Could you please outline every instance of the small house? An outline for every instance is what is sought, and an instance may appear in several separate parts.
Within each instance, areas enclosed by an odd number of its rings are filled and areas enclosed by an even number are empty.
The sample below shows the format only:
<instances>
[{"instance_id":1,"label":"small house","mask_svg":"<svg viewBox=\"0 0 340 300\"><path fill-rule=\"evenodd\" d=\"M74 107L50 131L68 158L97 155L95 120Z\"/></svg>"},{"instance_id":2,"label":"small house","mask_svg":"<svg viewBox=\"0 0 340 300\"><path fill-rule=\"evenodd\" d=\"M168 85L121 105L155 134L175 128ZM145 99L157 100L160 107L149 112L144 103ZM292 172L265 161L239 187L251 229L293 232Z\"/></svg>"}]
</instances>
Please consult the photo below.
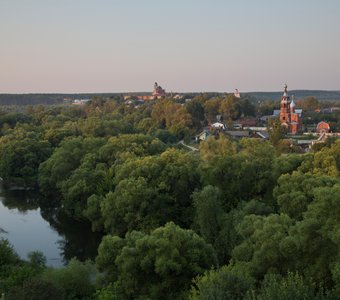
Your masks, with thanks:
<instances>
[{"instance_id":1,"label":"small house","mask_svg":"<svg viewBox=\"0 0 340 300\"><path fill-rule=\"evenodd\" d=\"M214 122L216 123L211 124L211 127L215 129L224 130L225 130L225 125L223 123L219 122Z\"/></svg>"},{"instance_id":2,"label":"small house","mask_svg":"<svg viewBox=\"0 0 340 300\"><path fill-rule=\"evenodd\" d=\"M198 141L203 141L207 140L210 135L211 137L211 133L209 131L205 130L203 130L200 134L196 135L195 140Z\"/></svg>"}]
</instances>

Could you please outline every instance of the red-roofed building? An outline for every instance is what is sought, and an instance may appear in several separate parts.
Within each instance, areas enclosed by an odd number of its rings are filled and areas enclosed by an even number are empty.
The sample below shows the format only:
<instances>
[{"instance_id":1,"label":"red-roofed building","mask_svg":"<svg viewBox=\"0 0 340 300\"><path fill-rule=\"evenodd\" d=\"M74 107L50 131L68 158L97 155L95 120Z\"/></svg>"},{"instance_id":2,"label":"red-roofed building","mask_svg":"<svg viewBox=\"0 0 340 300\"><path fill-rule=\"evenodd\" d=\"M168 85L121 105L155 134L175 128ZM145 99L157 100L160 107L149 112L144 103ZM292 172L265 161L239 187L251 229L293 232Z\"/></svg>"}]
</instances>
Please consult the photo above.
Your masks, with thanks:
<instances>
[{"instance_id":1,"label":"red-roofed building","mask_svg":"<svg viewBox=\"0 0 340 300\"><path fill-rule=\"evenodd\" d=\"M330 127L328 123L324 121L322 121L318 123L316 127L316 132L320 134L325 133L329 133L330 131Z\"/></svg>"}]
</instances>

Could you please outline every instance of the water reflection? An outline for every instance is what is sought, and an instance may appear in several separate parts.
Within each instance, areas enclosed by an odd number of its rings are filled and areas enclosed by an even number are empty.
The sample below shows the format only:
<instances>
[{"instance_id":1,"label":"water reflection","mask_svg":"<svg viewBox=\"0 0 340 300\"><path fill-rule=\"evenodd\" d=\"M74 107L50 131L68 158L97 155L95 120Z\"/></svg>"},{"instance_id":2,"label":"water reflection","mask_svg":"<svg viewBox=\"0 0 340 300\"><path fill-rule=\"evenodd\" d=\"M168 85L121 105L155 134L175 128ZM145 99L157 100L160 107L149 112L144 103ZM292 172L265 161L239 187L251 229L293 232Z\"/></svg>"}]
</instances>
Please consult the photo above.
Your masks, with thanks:
<instances>
[{"instance_id":1,"label":"water reflection","mask_svg":"<svg viewBox=\"0 0 340 300\"><path fill-rule=\"evenodd\" d=\"M24 213L30 210L35 210L39 208L39 196L37 191L33 191L16 188L12 188L7 186L3 183L0 182L0 197L3 203L7 208L12 209L16 209L20 212Z\"/></svg>"},{"instance_id":2,"label":"water reflection","mask_svg":"<svg viewBox=\"0 0 340 300\"><path fill-rule=\"evenodd\" d=\"M80 260L94 259L97 253L97 248L101 240L101 234L91 232L91 225L87 222L74 220L60 209L57 199L47 199L43 197L36 191L14 190L0 184L0 237L5 237L12 243L15 249L22 258L26 258L27 252L37 250L43 251L48 260L48 265L57 267L67 263L71 258L76 257Z\"/></svg>"},{"instance_id":3,"label":"water reflection","mask_svg":"<svg viewBox=\"0 0 340 300\"><path fill-rule=\"evenodd\" d=\"M44 207L40 206L42 217L49 222L50 226L63 238L57 241L58 243L64 263L68 262L71 258L76 257L80 260L92 259L93 261L97 253L97 249L102 237L101 234L92 232L90 223L73 219L60 209L44 209Z\"/></svg>"}]
</instances>

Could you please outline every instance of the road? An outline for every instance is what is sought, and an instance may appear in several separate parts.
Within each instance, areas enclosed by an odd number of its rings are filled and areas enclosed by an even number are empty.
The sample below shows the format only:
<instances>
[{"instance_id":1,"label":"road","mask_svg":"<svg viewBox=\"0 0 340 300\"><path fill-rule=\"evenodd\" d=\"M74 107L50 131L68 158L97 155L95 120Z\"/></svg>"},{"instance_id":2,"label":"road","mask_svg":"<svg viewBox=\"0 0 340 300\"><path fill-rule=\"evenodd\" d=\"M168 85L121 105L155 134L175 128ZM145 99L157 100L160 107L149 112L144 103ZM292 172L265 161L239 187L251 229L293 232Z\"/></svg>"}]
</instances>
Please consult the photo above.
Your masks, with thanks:
<instances>
[{"instance_id":1,"label":"road","mask_svg":"<svg viewBox=\"0 0 340 300\"><path fill-rule=\"evenodd\" d=\"M182 140L178 143L184 146L192 151L199 151L197 148L190 146L186 144L185 144L183 140Z\"/></svg>"}]
</instances>

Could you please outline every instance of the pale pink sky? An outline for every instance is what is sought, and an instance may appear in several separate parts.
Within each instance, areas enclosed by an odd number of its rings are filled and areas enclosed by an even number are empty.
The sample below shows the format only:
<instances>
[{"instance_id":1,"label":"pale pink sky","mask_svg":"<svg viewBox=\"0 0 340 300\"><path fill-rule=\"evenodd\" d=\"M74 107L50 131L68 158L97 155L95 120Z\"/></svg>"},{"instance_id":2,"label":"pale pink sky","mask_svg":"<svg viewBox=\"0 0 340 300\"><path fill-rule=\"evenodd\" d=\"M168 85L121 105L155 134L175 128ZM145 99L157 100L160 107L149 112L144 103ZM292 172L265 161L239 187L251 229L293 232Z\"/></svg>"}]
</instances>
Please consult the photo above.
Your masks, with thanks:
<instances>
[{"instance_id":1,"label":"pale pink sky","mask_svg":"<svg viewBox=\"0 0 340 300\"><path fill-rule=\"evenodd\" d=\"M2 0L0 6L0 93L57 92L105 92L150 91L156 80L168 91L232 91L237 87L240 91L281 90L283 83L287 82L290 89L340 89L340 17L340 1L332 0L323 1L313 0L288 1L252 0L235 1L223 0L175 0L171 1L149 0L96 0Z\"/></svg>"}]
</instances>

